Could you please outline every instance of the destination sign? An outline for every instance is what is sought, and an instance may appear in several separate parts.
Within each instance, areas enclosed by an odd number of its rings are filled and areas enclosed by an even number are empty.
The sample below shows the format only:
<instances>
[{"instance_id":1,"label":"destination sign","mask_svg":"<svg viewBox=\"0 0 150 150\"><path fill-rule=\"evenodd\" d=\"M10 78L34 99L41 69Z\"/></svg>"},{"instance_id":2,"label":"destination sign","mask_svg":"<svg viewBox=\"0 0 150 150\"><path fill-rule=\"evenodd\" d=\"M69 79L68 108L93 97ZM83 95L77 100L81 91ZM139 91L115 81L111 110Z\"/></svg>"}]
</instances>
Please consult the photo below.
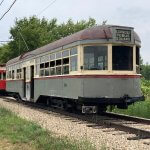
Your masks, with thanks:
<instances>
[{"instance_id":1,"label":"destination sign","mask_svg":"<svg viewBox=\"0 0 150 150\"><path fill-rule=\"evenodd\" d=\"M131 31L129 30L125 30L117 29L116 32L116 40L119 41L131 41Z\"/></svg>"}]
</instances>

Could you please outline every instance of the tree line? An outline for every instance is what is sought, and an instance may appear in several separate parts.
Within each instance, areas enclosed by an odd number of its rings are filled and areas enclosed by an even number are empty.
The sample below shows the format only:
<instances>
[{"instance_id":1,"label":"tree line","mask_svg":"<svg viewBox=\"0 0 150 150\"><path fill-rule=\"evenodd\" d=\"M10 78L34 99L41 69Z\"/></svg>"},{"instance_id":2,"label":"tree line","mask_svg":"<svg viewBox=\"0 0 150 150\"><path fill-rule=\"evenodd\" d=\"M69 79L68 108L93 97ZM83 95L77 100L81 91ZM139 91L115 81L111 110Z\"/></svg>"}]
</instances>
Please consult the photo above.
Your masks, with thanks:
<instances>
[{"instance_id":1,"label":"tree line","mask_svg":"<svg viewBox=\"0 0 150 150\"><path fill-rule=\"evenodd\" d=\"M10 42L1 46L0 47L0 63L5 63L9 60L22 54L40 47L47 44L62 38L89 27L96 25L96 23L95 19L91 18L90 17L88 21L83 20L75 22L75 23L70 19L65 23L58 23L57 19L52 19L49 21L44 18L40 19L35 16L31 16L33 17L20 19L21 20L16 19L14 26L10 28Z\"/></svg>"},{"instance_id":2,"label":"tree line","mask_svg":"<svg viewBox=\"0 0 150 150\"><path fill-rule=\"evenodd\" d=\"M58 23L58 20L55 18L48 20L44 18L40 19L35 16L30 17L30 18L16 19L15 22L14 26L10 28L10 42L6 44L1 45L0 48L0 64L5 63L9 60L20 55L29 51L31 51L37 48L52 42L60 39L67 36L79 31L96 25L96 20L90 17L87 21L83 20L75 22L75 23L70 19L65 23ZM145 79L146 79L150 80L150 65L148 64L143 64L143 62L141 66L142 70L141 72Z\"/></svg>"}]
</instances>

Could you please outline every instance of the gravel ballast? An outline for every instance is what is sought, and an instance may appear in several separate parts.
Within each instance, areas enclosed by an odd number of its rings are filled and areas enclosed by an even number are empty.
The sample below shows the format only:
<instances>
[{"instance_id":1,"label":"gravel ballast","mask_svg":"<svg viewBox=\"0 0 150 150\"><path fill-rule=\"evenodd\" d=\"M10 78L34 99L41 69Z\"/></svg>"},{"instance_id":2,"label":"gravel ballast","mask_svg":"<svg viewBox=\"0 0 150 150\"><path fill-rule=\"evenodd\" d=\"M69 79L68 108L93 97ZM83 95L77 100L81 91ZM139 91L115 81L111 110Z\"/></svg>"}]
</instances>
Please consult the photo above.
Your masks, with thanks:
<instances>
[{"instance_id":1,"label":"gravel ballast","mask_svg":"<svg viewBox=\"0 0 150 150\"><path fill-rule=\"evenodd\" d=\"M71 139L81 140L85 140L89 141L94 145L95 145L97 149L101 149L101 147L105 147L109 149L122 150L135 150L133 149L140 150L150 150L150 145L143 143L150 143L150 139L142 140L127 140L127 138L130 138L135 136L136 135L128 134L126 133L121 131L117 131L112 128L92 127L86 122L77 119L62 115L61 114L50 111L48 112L50 113L46 113L37 109L34 109L19 103L15 103L6 101L2 98L0 98L0 107L3 107L15 113L22 118L26 119L30 121L33 121L37 123L42 126L42 127L47 129L59 136L66 136L70 138Z\"/></svg>"}]
</instances>

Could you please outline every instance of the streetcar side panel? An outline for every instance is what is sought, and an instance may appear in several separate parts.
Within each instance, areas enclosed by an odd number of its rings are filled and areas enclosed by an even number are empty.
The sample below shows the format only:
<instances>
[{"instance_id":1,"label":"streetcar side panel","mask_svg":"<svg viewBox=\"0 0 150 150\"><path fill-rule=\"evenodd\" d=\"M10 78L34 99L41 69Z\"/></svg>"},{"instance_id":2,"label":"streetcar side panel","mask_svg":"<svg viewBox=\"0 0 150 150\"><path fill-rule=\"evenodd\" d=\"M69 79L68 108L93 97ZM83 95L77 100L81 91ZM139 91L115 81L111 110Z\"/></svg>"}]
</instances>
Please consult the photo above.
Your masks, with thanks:
<instances>
[{"instance_id":1,"label":"streetcar side panel","mask_svg":"<svg viewBox=\"0 0 150 150\"><path fill-rule=\"evenodd\" d=\"M83 96L83 83L82 79L74 78L64 78L55 77L57 78L53 78L35 79L35 90L34 88L35 98L34 96L35 102L39 97L41 95L50 96L54 97L58 97L72 99L78 99L79 96Z\"/></svg>"},{"instance_id":2,"label":"streetcar side panel","mask_svg":"<svg viewBox=\"0 0 150 150\"><path fill-rule=\"evenodd\" d=\"M98 98L120 98L126 95L128 95L130 97L138 97L142 96L141 90L140 87L140 78L122 78L124 77L116 78L93 78L95 77L91 78L84 79L84 90L83 88L84 97Z\"/></svg>"},{"instance_id":3,"label":"streetcar side panel","mask_svg":"<svg viewBox=\"0 0 150 150\"><path fill-rule=\"evenodd\" d=\"M14 93L18 93L23 99L23 81L21 80L9 80L5 81L7 82L6 86L6 90L9 92Z\"/></svg>"}]
</instances>

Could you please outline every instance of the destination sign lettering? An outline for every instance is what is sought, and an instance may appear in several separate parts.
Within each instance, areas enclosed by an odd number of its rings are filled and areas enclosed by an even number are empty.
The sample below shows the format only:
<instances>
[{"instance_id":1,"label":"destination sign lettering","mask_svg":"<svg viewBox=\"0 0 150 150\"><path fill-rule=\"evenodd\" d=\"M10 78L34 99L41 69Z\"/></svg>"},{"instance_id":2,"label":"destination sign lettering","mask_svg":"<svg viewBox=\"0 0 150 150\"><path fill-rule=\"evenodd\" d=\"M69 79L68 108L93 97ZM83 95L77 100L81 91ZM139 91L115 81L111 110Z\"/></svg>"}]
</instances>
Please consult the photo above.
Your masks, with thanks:
<instances>
[{"instance_id":1,"label":"destination sign lettering","mask_svg":"<svg viewBox=\"0 0 150 150\"><path fill-rule=\"evenodd\" d=\"M116 32L116 40L119 41L131 41L131 31L129 30L125 30L117 29Z\"/></svg>"}]
</instances>

